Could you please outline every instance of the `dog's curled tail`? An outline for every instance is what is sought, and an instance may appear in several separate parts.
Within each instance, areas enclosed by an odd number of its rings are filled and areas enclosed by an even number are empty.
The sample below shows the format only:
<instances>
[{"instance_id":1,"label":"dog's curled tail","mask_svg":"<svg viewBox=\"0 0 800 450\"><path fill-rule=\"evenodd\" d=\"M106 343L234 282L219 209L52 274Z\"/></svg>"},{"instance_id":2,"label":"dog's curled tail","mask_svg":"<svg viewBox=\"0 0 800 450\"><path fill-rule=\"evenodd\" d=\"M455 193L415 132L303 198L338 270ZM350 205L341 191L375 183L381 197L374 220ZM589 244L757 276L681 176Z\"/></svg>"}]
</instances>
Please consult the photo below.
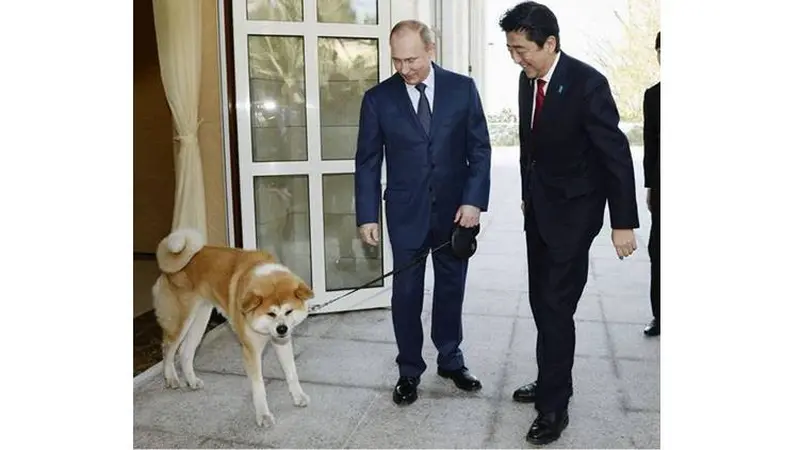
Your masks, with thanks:
<instances>
[{"instance_id":1,"label":"dog's curled tail","mask_svg":"<svg viewBox=\"0 0 800 450\"><path fill-rule=\"evenodd\" d=\"M172 232L159 243L156 254L158 265L161 271L167 273L174 273L183 269L190 261L205 245L205 241L202 235L198 231L189 229L183 229Z\"/></svg>"}]
</instances>

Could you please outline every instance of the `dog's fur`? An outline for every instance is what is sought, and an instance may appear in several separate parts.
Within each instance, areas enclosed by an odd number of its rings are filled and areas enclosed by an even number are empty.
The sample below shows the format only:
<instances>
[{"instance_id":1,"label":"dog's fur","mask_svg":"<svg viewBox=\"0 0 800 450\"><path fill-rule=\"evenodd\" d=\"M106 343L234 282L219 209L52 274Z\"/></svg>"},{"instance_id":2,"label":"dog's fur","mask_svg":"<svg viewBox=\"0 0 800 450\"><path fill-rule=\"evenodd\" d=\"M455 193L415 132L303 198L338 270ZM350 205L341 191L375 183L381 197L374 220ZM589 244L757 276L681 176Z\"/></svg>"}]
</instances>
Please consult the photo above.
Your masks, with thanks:
<instances>
[{"instance_id":1,"label":"dog's fur","mask_svg":"<svg viewBox=\"0 0 800 450\"><path fill-rule=\"evenodd\" d=\"M158 322L163 330L163 372L167 386L177 388L181 386L175 366L175 357L180 345L180 362L187 385L193 389L202 389L203 383L194 373L193 360L214 306L225 316L242 346L244 365L251 384L257 425L273 424L275 420L268 407L262 373L262 353L267 342L271 342L284 372L295 406L307 406L310 400L300 385L296 370L291 335L292 329L308 316L307 302L314 294L307 284L267 252L205 245L202 235L193 230L176 230L159 242L156 255L161 274L153 286L154 307Z\"/></svg>"}]
</instances>

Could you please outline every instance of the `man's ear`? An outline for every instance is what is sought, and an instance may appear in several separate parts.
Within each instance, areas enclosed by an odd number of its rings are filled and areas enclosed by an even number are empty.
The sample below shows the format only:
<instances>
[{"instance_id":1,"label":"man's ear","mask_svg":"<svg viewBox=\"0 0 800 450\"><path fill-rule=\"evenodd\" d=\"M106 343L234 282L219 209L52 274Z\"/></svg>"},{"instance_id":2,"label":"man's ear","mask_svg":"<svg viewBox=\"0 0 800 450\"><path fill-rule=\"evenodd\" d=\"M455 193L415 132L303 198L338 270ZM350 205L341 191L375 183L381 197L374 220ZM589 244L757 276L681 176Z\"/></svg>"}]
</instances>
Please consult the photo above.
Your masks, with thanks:
<instances>
[{"instance_id":1,"label":"man's ear","mask_svg":"<svg viewBox=\"0 0 800 450\"><path fill-rule=\"evenodd\" d=\"M306 283L301 281L298 286L295 290L294 294L297 299L304 301L310 299L314 297L314 293Z\"/></svg>"},{"instance_id":2,"label":"man's ear","mask_svg":"<svg viewBox=\"0 0 800 450\"><path fill-rule=\"evenodd\" d=\"M435 61L436 55L436 44L437 43L433 42L426 46L426 50L431 59Z\"/></svg>"}]
</instances>

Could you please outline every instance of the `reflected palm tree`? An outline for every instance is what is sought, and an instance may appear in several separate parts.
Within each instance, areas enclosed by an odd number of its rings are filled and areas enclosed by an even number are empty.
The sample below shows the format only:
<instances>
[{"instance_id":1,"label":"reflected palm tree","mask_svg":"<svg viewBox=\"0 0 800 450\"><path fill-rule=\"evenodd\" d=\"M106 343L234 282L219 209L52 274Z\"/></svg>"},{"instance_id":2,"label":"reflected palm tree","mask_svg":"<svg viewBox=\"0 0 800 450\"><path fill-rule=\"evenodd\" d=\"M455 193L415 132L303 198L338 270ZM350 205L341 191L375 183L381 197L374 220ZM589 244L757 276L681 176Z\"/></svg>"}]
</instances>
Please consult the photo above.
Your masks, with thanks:
<instances>
[{"instance_id":1,"label":"reflected palm tree","mask_svg":"<svg viewBox=\"0 0 800 450\"><path fill-rule=\"evenodd\" d=\"M247 0L247 20L287 21L303 21L303 0Z\"/></svg>"}]
</instances>

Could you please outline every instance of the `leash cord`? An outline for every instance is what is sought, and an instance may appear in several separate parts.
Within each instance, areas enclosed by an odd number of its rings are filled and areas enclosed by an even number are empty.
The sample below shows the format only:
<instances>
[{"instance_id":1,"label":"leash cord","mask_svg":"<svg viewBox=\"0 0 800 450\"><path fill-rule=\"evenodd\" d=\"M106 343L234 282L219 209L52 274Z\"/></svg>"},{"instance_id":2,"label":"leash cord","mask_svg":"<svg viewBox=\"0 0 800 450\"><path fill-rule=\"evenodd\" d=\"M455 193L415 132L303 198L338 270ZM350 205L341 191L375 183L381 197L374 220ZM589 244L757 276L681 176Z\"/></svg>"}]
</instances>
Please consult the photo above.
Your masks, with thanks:
<instances>
[{"instance_id":1,"label":"leash cord","mask_svg":"<svg viewBox=\"0 0 800 450\"><path fill-rule=\"evenodd\" d=\"M426 259L429 253L427 251L413 259L410 263L398 269L395 269L376 278L360 286L355 288L348 292L326 302L318 305L314 305L310 308L310 312L314 312L319 310L358 291L363 289L376 282L384 279L388 277L404 271L412 267ZM432 254L448 246L451 242L447 241L429 251Z\"/></svg>"}]
</instances>

